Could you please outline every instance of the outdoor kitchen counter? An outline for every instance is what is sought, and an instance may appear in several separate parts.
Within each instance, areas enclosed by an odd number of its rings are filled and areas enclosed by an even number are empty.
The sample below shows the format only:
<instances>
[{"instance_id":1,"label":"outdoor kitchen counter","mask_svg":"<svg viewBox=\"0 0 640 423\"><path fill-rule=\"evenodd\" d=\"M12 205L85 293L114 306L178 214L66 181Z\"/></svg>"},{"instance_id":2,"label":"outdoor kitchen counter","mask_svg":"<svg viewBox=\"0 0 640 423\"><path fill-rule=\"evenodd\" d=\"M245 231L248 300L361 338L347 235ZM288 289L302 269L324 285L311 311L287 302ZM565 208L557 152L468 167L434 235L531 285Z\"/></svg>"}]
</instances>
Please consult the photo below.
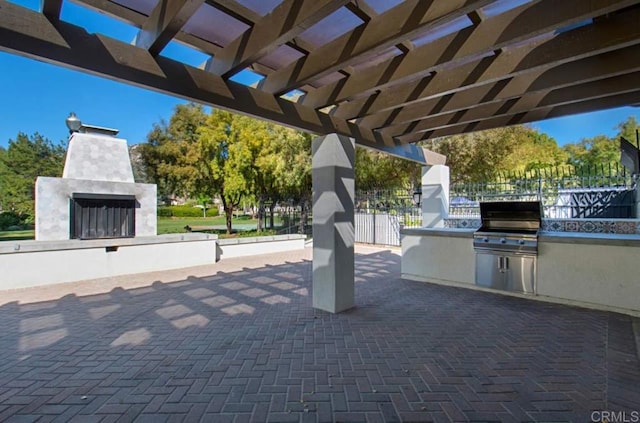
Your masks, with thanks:
<instances>
[{"instance_id":1,"label":"outdoor kitchen counter","mask_svg":"<svg viewBox=\"0 0 640 423\"><path fill-rule=\"evenodd\" d=\"M633 314L640 315L640 280L637 275L637 263L640 256L640 234L610 234L555 232L540 231L539 236L535 294L526 296L541 299ZM406 279L466 287L477 289L475 282L475 253L473 247L473 229L425 228L408 228L402 230L402 277Z\"/></svg>"},{"instance_id":2,"label":"outdoor kitchen counter","mask_svg":"<svg viewBox=\"0 0 640 423\"><path fill-rule=\"evenodd\" d=\"M538 239L539 243L549 242L571 244L588 244L609 245L632 246L640 246L640 234L621 234L599 233L567 232L560 232L540 231ZM472 238L476 229L458 228L405 228L400 231L401 235L418 236L433 236L463 238Z\"/></svg>"}]
</instances>

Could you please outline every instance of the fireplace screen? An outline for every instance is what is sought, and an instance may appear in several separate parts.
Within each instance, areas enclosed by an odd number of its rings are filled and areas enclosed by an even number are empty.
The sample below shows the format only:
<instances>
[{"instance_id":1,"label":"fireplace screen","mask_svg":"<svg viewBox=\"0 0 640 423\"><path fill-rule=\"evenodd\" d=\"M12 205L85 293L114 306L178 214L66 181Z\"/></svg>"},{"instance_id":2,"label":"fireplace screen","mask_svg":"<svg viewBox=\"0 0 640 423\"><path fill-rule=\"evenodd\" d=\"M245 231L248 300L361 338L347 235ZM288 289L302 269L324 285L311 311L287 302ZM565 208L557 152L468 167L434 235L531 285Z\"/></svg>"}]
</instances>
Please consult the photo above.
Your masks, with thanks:
<instances>
[{"instance_id":1,"label":"fireplace screen","mask_svg":"<svg viewBox=\"0 0 640 423\"><path fill-rule=\"evenodd\" d=\"M135 237L135 209L136 201L134 195L114 195L79 193L74 193L72 197L70 214L71 222L71 239L90 239Z\"/></svg>"}]
</instances>

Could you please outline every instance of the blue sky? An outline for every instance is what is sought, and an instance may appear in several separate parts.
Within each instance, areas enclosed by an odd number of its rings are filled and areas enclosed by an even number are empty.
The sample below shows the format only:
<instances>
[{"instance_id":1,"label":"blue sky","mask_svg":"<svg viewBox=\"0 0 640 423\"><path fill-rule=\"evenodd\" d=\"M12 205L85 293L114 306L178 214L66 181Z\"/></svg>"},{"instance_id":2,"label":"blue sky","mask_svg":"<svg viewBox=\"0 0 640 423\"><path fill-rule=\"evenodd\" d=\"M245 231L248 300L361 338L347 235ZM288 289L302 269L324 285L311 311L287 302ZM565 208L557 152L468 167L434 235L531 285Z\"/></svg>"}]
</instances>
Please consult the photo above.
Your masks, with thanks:
<instances>
[{"instance_id":1,"label":"blue sky","mask_svg":"<svg viewBox=\"0 0 640 423\"><path fill-rule=\"evenodd\" d=\"M130 144L143 143L153 124L163 119L169 119L175 106L186 102L181 99L36 61L11 54L0 52L0 90L2 97L0 104L0 146L6 147L10 139L14 139L19 132L30 134L37 132L55 142L66 140L68 133L64 121L73 110L84 123L120 129L119 136L128 140ZM534 123L535 127L553 137L560 145L601 134L612 136L616 133L615 126L632 114L640 121L640 108L625 107L593 113L554 119ZM62 19L77 24L82 23L89 32L100 32L117 39L131 43L138 29L113 20L69 2L63 2ZM207 56L172 42L161 54L195 66L205 61ZM39 0L13 0L18 4L37 10L39 6ZM237 81L245 83L253 82L251 74L238 75Z\"/></svg>"}]
</instances>

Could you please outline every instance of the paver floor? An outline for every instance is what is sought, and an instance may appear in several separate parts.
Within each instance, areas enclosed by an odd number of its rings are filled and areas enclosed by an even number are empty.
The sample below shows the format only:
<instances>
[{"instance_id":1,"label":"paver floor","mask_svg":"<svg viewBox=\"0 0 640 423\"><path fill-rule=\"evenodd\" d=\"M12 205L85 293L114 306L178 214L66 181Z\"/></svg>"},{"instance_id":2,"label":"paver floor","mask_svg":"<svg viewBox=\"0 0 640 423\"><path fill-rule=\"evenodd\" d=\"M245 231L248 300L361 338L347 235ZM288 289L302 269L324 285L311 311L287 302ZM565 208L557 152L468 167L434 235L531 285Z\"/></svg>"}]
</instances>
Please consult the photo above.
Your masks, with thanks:
<instances>
[{"instance_id":1,"label":"paver floor","mask_svg":"<svg viewBox=\"0 0 640 423\"><path fill-rule=\"evenodd\" d=\"M630 316L614 314L399 279L400 256L394 251L359 248L356 263L356 308L337 316L311 309L311 250L224 260L214 266L65 285L0 293L0 422L122 422L239 422L516 421L596 421L604 411L624 412L629 419L640 409L640 368Z\"/></svg>"}]
</instances>

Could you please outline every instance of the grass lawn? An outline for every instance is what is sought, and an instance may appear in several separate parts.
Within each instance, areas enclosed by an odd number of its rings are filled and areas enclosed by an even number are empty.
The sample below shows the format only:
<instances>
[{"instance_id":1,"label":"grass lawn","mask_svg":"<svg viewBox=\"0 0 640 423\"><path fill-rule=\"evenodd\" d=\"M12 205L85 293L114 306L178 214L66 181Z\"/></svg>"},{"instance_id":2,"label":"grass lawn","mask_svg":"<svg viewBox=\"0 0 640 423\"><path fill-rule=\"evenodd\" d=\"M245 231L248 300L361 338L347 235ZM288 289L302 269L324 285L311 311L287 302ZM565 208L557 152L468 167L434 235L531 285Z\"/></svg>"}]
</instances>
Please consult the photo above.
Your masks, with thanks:
<instances>
[{"instance_id":1,"label":"grass lawn","mask_svg":"<svg viewBox=\"0 0 640 423\"><path fill-rule=\"evenodd\" d=\"M183 228L188 225L192 227L197 226L215 226L219 228L212 232L221 233L226 232L226 224L224 216L215 216L217 217L197 218L158 218L158 234L179 233L188 232ZM253 220L246 217L232 219L232 226L234 230L241 230L239 231L255 229L257 224L257 220Z\"/></svg>"},{"instance_id":2,"label":"grass lawn","mask_svg":"<svg viewBox=\"0 0 640 423\"><path fill-rule=\"evenodd\" d=\"M217 215L216 217L206 218L158 218L157 225L157 234L182 233L187 231L183 228L186 226L200 226L221 225L225 225L225 218Z\"/></svg>"},{"instance_id":3,"label":"grass lawn","mask_svg":"<svg viewBox=\"0 0 640 423\"><path fill-rule=\"evenodd\" d=\"M35 238L35 230L19 230L17 231L0 231L0 241L12 241L27 240L31 240Z\"/></svg>"},{"instance_id":4,"label":"grass lawn","mask_svg":"<svg viewBox=\"0 0 640 423\"><path fill-rule=\"evenodd\" d=\"M197 218L158 218L157 234L183 233L188 232L184 229L186 225L192 226L219 226L219 229L212 231L219 234L226 233L225 219L224 216L215 216L217 217ZM35 238L35 230L21 230L19 231L0 231L0 241L8 241L31 240ZM242 231L255 230L258 221L245 217L241 217L232 220L234 231Z\"/></svg>"}]
</instances>

